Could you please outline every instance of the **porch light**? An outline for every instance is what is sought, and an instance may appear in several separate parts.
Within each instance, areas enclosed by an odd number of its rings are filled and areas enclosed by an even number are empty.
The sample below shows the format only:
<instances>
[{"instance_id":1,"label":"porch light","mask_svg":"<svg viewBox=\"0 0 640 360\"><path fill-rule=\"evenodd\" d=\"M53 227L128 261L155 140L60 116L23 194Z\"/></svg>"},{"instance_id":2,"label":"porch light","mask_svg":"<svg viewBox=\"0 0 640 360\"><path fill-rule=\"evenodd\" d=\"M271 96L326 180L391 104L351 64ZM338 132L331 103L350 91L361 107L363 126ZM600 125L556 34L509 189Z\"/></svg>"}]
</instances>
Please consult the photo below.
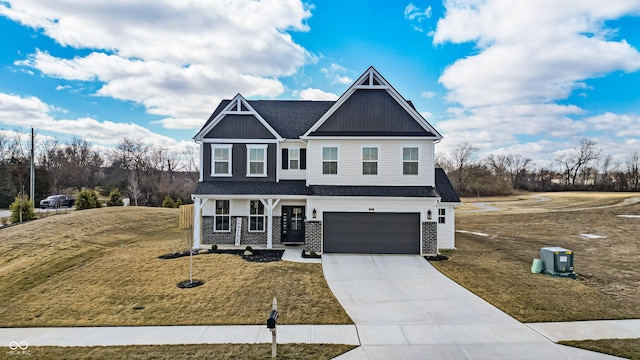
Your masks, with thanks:
<instances>
[{"instance_id":1,"label":"porch light","mask_svg":"<svg viewBox=\"0 0 640 360\"><path fill-rule=\"evenodd\" d=\"M432 212L433 211L429 210L427 212L427 219L430 220L432 219Z\"/></svg>"},{"instance_id":2,"label":"porch light","mask_svg":"<svg viewBox=\"0 0 640 360\"><path fill-rule=\"evenodd\" d=\"M317 212L315 208L312 210L312 218L314 218L314 220L317 216Z\"/></svg>"}]
</instances>

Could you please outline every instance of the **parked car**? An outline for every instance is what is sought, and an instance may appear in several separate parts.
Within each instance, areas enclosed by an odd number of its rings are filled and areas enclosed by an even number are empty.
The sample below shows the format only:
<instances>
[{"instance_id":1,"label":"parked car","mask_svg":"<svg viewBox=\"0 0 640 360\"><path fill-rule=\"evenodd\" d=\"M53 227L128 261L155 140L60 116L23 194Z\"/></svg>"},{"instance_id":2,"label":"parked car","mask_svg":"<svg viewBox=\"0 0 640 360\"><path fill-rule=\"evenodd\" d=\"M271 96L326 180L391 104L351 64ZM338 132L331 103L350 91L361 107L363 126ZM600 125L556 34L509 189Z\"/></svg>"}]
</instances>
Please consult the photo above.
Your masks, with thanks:
<instances>
[{"instance_id":1,"label":"parked car","mask_svg":"<svg viewBox=\"0 0 640 360\"><path fill-rule=\"evenodd\" d=\"M40 209L44 209L48 207L52 208L69 207L73 207L75 203L75 199L64 195L52 195L40 201Z\"/></svg>"}]
</instances>

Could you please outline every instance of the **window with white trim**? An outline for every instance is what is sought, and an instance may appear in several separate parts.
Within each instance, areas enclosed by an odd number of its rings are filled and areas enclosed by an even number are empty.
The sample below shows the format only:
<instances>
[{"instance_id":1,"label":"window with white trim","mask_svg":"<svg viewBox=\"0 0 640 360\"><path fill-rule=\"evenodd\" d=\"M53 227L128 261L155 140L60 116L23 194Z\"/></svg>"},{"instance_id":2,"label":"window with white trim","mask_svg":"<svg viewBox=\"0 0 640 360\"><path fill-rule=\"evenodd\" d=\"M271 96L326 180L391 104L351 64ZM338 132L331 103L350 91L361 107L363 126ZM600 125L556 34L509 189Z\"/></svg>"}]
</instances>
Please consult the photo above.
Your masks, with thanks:
<instances>
[{"instance_id":1,"label":"window with white trim","mask_svg":"<svg viewBox=\"0 0 640 360\"><path fill-rule=\"evenodd\" d=\"M265 232L265 211L263 203L259 200L250 200L249 231L252 232Z\"/></svg>"},{"instance_id":2,"label":"window with white trim","mask_svg":"<svg viewBox=\"0 0 640 360\"><path fill-rule=\"evenodd\" d=\"M403 157L403 175L418 175L419 163L419 147L402 147Z\"/></svg>"},{"instance_id":3,"label":"window with white trim","mask_svg":"<svg viewBox=\"0 0 640 360\"><path fill-rule=\"evenodd\" d=\"M297 148L289 148L288 154L289 168L289 169L294 170L298 170L300 166L299 164L300 162L300 150Z\"/></svg>"},{"instance_id":4,"label":"window with white trim","mask_svg":"<svg viewBox=\"0 0 640 360\"><path fill-rule=\"evenodd\" d=\"M446 209L442 208L439 208L438 211L438 223L441 224L445 224L446 222Z\"/></svg>"},{"instance_id":5,"label":"window with white trim","mask_svg":"<svg viewBox=\"0 0 640 360\"><path fill-rule=\"evenodd\" d=\"M337 174L338 162L338 147L322 147L322 174Z\"/></svg>"},{"instance_id":6,"label":"window with white trim","mask_svg":"<svg viewBox=\"0 0 640 360\"><path fill-rule=\"evenodd\" d=\"M212 144L212 167L211 176L232 176L232 145L226 145Z\"/></svg>"},{"instance_id":7,"label":"window with white trim","mask_svg":"<svg viewBox=\"0 0 640 360\"><path fill-rule=\"evenodd\" d=\"M378 171L378 147L362 147L362 175L377 175Z\"/></svg>"},{"instance_id":8,"label":"window with white trim","mask_svg":"<svg viewBox=\"0 0 640 360\"><path fill-rule=\"evenodd\" d=\"M267 176L267 145L247 145L247 176Z\"/></svg>"},{"instance_id":9,"label":"window with white trim","mask_svg":"<svg viewBox=\"0 0 640 360\"><path fill-rule=\"evenodd\" d=\"M230 221L229 200L216 200L215 203L214 229L215 232L230 232Z\"/></svg>"}]
</instances>

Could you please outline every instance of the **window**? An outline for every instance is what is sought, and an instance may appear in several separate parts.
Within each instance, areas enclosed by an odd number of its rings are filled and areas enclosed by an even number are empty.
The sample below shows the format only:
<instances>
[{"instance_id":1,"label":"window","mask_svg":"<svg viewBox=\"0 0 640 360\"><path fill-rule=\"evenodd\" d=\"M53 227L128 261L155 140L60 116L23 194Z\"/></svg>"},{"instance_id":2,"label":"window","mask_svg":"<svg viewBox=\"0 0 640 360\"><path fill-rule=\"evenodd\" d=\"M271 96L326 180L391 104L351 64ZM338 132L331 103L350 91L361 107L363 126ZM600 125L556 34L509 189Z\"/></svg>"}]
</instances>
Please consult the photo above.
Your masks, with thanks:
<instances>
[{"instance_id":1,"label":"window","mask_svg":"<svg viewBox=\"0 0 640 360\"><path fill-rule=\"evenodd\" d=\"M337 174L338 156L338 147L322 147L322 174Z\"/></svg>"},{"instance_id":2,"label":"window","mask_svg":"<svg viewBox=\"0 0 640 360\"><path fill-rule=\"evenodd\" d=\"M403 147L403 175L418 175L418 163L419 165L418 159L419 149L416 147Z\"/></svg>"},{"instance_id":3,"label":"window","mask_svg":"<svg viewBox=\"0 0 640 360\"><path fill-rule=\"evenodd\" d=\"M288 162L289 160L289 169L295 170L299 169L299 165L300 153L299 149L295 148L291 148L288 153L289 157Z\"/></svg>"},{"instance_id":4,"label":"window","mask_svg":"<svg viewBox=\"0 0 640 360\"><path fill-rule=\"evenodd\" d=\"M251 200L250 203L249 229L250 232L264 232L265 228L265 215L264 206L262 202L258 200Z\"/></svg>"},{"instance_id":5,"label":"window","mask_svg":"<svg viewBox=\"0 0 640 360\"><path fill-rule=\"evenodd\" d=\"M215 200L215 212L214 221L215 225L214 230L216 232L230 232L230 223L229 200Z\"/></svg>"},{"instance_id":6,"label":"window","mask_svg":"<svg viewBox=\"0 0 640 360\"><path fill-rule=\"evenodd\" d=\"M232 170L231 161L232 145L220 145L212 144L212 176L232 176L231 168Z\"/></svg>"},{"instance_id":7,"label":"window","mask_svg":"<svg viewBox=\"0 0 640 360\"><path fill-rule=\"evenodd\" d=\"M446 209L442 208L438 209L438 223L441 224L445 224L446 222Z\"/></svg>"},{"instance_id":8,"label":"window","mask_svg":"<svg viewBox=\"0 0 640 360\"><path fill-rule=\"evenodd\" d=\"M267 176L267 157L267 145L247 145L247 176Z\"/></svg>"},{"instance_id":9,"label":"window","mask_svg":"<svg viewBox=\"0 0 640 360\"><path fill-rule=\"evenodd\" d=\"M376 175L378 172L378 147L362 147L362 175Z\"/></svg>"}]
</instances>

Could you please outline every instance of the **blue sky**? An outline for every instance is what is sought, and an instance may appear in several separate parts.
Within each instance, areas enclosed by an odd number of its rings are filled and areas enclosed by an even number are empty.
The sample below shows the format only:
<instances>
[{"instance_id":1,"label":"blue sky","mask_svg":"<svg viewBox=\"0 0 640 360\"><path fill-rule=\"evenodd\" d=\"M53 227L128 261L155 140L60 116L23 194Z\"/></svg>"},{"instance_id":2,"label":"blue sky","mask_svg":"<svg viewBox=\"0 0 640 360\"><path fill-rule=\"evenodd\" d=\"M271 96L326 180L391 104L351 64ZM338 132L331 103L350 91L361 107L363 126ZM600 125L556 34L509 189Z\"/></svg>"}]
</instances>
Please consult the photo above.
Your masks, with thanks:
<instances>
[{"instance_id":1,"label":"blue sky","mask_svg":"<svg viewBox=\"0 0 640 360\"><path fill-rule=\"evenodd\" d=\"M240 93L250 99L335 99L371 64L446 137L436 150L446 152L465 140L480 149L480 154L521 154L534 159L539 166L551 166L553 158L574 147L583 136L595 139L605 152L620 161L640 147L640 0L619 0L604 7L597 1L544 1L472 0L384 2L330 0L304 3L297 0L239 1L95 0L0 0L0 32L3 36L0 52L0 130L11 131L35 126L40 142L52 136L64 142L77 135L106 150L124 137L140 138L177 152L195 147L191 139L221 99Z\"/></svg>"}]
</instances>

